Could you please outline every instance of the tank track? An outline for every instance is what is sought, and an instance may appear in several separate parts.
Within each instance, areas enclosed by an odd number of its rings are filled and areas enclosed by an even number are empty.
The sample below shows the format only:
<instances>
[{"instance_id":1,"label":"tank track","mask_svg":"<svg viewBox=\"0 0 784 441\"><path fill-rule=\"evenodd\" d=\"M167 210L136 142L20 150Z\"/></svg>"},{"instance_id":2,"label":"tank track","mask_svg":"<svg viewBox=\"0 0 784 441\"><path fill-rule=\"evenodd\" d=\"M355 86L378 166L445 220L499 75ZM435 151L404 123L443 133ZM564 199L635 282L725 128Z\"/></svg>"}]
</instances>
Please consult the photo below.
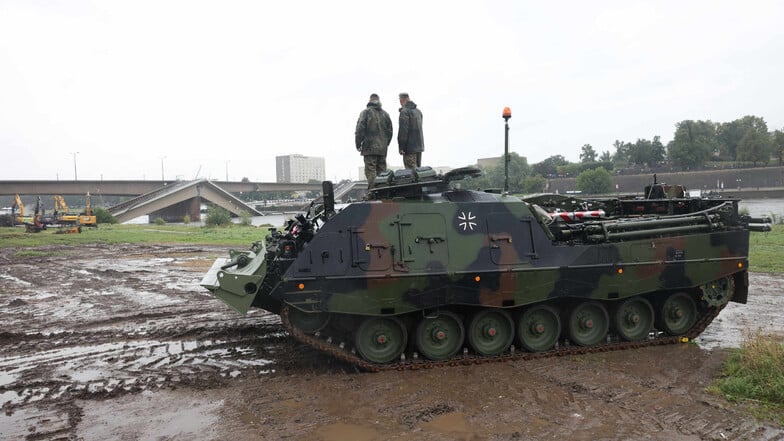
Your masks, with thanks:
<instances>
[{"instance_id":1,"label":"tank track","mask_svg":"<svg viewBox=\"0 0 784 441\"><path fill-rule=\"evenodd\" d=\"M403 358L399 362L380 365L364 360L347 346L341 343L337 344L330 338L307 334L292 325L288 317L289 306L285 305L281 312L281 319L284 326L291 336L303 343L328 355L351 364L360 369L370 372L415 370L477 364L537 359L615 351L688 342L700 335L727 304L709 307L701 313L694 325L688 332L681 336L671 336L660 333L653 337L640 341L633 342L612 340L606 343L588 347L565 345L559 343L556 347L549 351L533 353L515 351L513 347L504 354L499 356L487 357L464 352L448 360L434 361L422 358L416 359Z\"/></svg>"}]
</instances>

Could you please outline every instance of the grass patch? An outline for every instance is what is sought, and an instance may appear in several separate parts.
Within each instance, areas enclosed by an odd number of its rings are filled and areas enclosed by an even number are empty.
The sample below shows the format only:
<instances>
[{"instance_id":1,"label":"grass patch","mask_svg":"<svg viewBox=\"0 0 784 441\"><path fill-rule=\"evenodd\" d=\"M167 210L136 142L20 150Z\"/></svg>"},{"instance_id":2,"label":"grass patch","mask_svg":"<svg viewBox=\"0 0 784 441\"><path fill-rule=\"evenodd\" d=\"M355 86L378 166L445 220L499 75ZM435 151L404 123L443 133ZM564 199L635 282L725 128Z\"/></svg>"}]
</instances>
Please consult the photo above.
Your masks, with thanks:
<instances>
[{"instance_id":1,"label":"grass patch","mask_svg":"<svg viewBox=\"0 0 784 441\"><path fill-rule=\"evenodd\" d=\"M732 352L725 363L721 377L709 387L709 391L723 395L729 400L745 402L753 405L755 416L764 419L773 420L784 427L784 342L781 337L776 337L759 332L748 334L741 348Z\"/></svg>"},{"instance_id":2,"label":"grass patch","mask_svg":"<svg viewBox=\"0 0 784 441\"><path fill-rule=\"evenodd\" d=\"M14 227L8 227L0 228L0 248L13 247L35 247L57 245L101 244L138 243L162 243L224 245L247 247L254 241L263 240L268 233L268 227L250 227L231 224L220 228L213 228L190 225L163 225L159 226L114 224L116 225L102 225L98 228L83 228L81 234L55 234L53 229L43 231L39 233L25 233L24 228ZM17 252L32 252L27 250Z\"/></svg>"},{"instance_id":3,"label":"grass patch","mask_svg":"<svg viewBox=\"0 0 784 441\"><path fill-rule=\"evenodd\" d=\"M777 273L784 272L784 225L780 224L772 225L772 231L764 233L760 232L752 232L750 236L749 265L749 270L756 272Z\"/></svg>"}]
</instances>

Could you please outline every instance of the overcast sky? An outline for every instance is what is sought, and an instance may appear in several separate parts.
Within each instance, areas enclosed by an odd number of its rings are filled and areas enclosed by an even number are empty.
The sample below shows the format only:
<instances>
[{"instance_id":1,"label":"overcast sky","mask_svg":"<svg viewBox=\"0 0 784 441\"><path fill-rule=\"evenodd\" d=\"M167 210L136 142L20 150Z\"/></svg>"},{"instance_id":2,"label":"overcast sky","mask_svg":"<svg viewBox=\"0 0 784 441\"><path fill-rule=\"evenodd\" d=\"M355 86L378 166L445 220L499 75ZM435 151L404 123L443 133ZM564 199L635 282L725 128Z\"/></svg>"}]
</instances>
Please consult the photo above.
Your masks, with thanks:
<instances>
[{"instance_id":1,"label":"overcast sky","mask_svg":"<svg viewBox=\"0 0 784 441\"><path fill-rule=\"evenodd\" d=\"M591 144L597 152L611 151L614 140L633 141L660 135L665 145L672 137L675 123L686 118L727 122L751 113L765 119L770 130L784 128L784 1L593 1L589 2L335 1L65 1L0 0L0 179L74 179L74 156L79 179L160 179L162 161L166 179L203 177L234 180L275 181L275 155L294 154L326 157L327 179L357 179L362 160L354 148L355 123L371 92L379 94L397 132L398 92L407 91L424 114L425 165L459 167L503 153L503 107L511 106L510 148L533 163L557 154L578 162L582 144ZM403 165L393 139L387 163Z\"/></svg>"}]
</instances>

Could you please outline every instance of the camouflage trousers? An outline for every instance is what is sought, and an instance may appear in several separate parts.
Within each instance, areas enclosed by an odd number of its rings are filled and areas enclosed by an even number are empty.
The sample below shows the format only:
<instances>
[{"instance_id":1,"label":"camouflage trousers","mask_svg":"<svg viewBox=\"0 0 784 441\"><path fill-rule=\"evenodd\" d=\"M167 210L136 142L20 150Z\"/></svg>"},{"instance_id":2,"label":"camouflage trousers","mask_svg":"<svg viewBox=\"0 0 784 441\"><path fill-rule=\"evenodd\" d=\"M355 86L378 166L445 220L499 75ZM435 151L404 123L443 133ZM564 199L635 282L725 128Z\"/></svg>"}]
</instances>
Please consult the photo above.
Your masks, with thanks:
<instances>
[{"instance_id":1,"label":"camouflage trousers","mask_svg":"<svg viewBox=\"0 0 784 441\"><path fill-rule=\"evenodd\" d=\"M421 167L421 162L422 152L418 152L414 153L403 154L403 161L405 169L413 169L417 167Z\"/></svg>"},{"instance_id":2,"label":"camouflage trousers","mask_svg":"<svg viewBox=\"0 0 784 441\"><path fill-rule=\"evenodd\" d=\"M380 173L386 171L387 169L386 157L382 155L364 155L365 173L366 179L368 183L368 188L372 188L374 184L376 176Z\"/></svg>"}]
</instances>

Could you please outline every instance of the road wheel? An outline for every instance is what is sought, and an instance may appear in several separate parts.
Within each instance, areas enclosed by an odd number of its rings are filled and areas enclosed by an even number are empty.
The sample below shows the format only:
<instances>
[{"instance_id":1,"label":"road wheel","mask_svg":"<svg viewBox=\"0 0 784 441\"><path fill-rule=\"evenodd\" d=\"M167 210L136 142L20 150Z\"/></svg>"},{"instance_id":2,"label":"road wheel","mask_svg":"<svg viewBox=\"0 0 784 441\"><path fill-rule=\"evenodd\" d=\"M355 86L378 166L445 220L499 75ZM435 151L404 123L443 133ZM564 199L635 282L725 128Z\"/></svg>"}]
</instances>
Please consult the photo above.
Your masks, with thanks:
<instances>
[{"instance_id":1,"label":"road wheel","mask_svg":"<svg viewBox=\"0 0 784 441\"><path fill-rule=\"evenodd\" d=\"M459 317L455 314L451 312L441 312L435 317L424 317L418 325L415 336L416 340L416 345L421 354L432 360L444 360L450 358L458 352L463 344L465 333L463 325Z\"/></svg>"},{"instance_id":2,"label":"road wheel","mask_svg":"<svg viewBox=\"0 0 784 441\"><path fill-rule=\"evenodd\" d=\"M330 317L328 313L320 312L304 312L296 308L291 307L289 310L289 320L292 325L307 334L312 334L325 328L329 322Z\"/></svg>"},{"instance_id":3,"label":"road wheel","mask_svg":"<svg viewBox=\"0 0 784 441\"><path fill-rule=\"evenodd\" d=\"M615 311L614 318L614 326L619 335L625 340L630 341L639 341L645 339L649 334L653 327L654 317L654 312L650 302L640 297L627 299L620 304Z\"/></svg>"},{"instance_id":4,"label":"road wheel","mask_svg":"<svg viewBox=\"0 0 784 441\"><path fill-rule=\"evenodd\" d=\"M554 346L560 336L561 324L558 314L555 309L544 305L538 305L527 309L520 317L517 324L517 336L523 348L531 352L540 352L549 350Z\"/></svg>"},{"instance_id":5,"label":"road wheel","mask_svg":"<svg viewBox=\"0 0 784 441\"><path fill-rule=\"evenodd\" d=\"M572 310L568 324L570 340L579 346L592 346L604 341L609 329L609 317L607 312L603 305L597 302L582 302Z\"/></svg>"},{"instance_id":6,"label":"road wheel","mask_svg":"<svg viewBox=\"0 0 784 441\"><path fill-rule=\"evenodd\" d=\"M501 310L485 309L475 313L468 327L468 341L470 345L476 353L487 356L492 356L501 354L510 346L514 337L514 327L512 319L506 311Z\"/></svg>"},{"instance_id":7,"label":"road wheel","mask_svg":"<svg viewBox=\"0 0 784 441\"><path fill-rule=\"evenodd\" d=\"M675 336L684 334L696 323L697 311L695 301L687 294L682 292L678 292L670 295L661 305L657 323L657 327L668 334Z\"/></svg>"},{"instance_id":8,"label":"road wheel","mask_svg":"<svg viewBox=\"0 0 784 441\"><path fill-rule=\"evenodd\" d=\"M407 342L407 333L405 328L399 320L393 317L368 317L363 320L356 332L355 339L355 343L357 351L364 359L373 363L382 364L391 362L399 358L406 346Z\"/></svg>"}]
</instances>

